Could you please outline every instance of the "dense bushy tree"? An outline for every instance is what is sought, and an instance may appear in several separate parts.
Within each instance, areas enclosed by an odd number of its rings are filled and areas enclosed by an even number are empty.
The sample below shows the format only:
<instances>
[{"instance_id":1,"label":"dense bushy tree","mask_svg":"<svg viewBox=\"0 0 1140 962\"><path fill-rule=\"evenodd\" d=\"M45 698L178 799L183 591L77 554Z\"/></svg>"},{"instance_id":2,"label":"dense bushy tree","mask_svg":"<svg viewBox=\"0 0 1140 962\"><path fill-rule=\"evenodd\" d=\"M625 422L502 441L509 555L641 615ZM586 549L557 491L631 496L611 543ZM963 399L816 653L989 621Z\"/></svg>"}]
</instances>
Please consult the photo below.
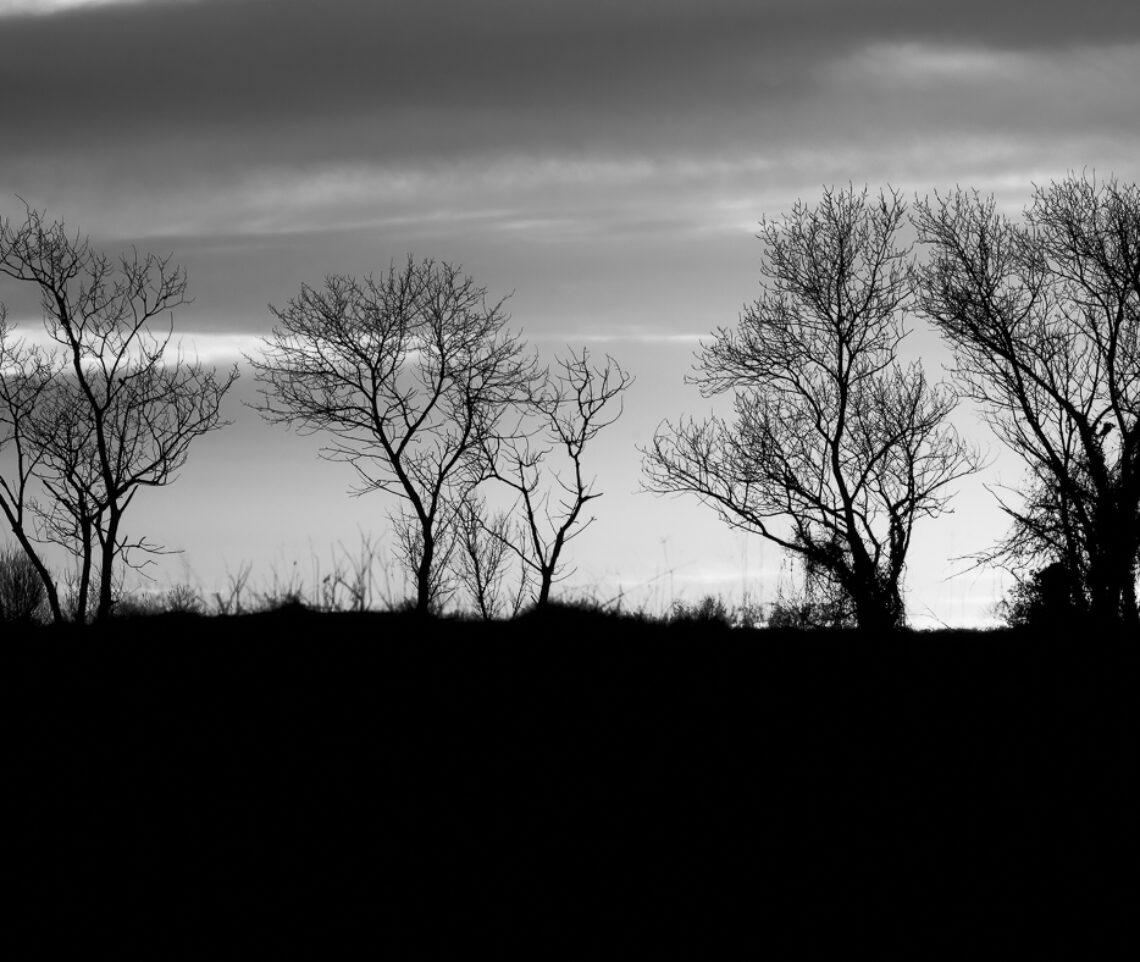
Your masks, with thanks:
<instances>
[{"instance_id":1,"label":"dense bushy tree","mask_svg":"<svg viewBox=\"0 0 1140 962\"><path fill-rule=\"evenodd\" d=\"M1029 477L1022 503L1003 505L1015 522L1010 536L991 557L1021 564L1056 561L1075 576L1094 620L1139 626L1135 587L1140 534L1140 190L1136 186L1073 176L1036 189L1020 223L1000 213L994 200L962 189L918 205L915 223L932 256L922 273L922 305L954 349L958 382L981 405L994 431L1028 465Z\"/></svg>"}]
</instances>

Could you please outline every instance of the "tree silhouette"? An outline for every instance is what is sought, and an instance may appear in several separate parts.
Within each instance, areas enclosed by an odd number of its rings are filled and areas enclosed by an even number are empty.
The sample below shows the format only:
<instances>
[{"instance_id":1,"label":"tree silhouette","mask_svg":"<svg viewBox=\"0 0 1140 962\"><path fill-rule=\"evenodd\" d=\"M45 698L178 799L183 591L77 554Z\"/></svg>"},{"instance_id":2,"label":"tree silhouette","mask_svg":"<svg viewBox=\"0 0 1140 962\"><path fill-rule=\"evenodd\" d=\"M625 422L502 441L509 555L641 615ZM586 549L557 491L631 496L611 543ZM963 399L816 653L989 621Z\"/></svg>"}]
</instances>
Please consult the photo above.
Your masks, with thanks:
<instances>
[{"instance_id":1,"label":"tree silhouette","mask_svg":"<svg viewBox=\"0 0 1140 962\"><path fill-rule=\"evenodd\" d=\"M62 221L46 223L42 213L28 208L23 224L0 219L0 273L37 287L48 337L58 346L50 355L16 346L7 350L3 378L14 383L0 394L9 441L18 447L15 484L5 485L5 517L34 565L37 561L27 526L28 482L34 477L47 493L49 503L39 509L50 539L61 541L80 558L78 617L85 618L91 580L98 574L97 620L111 614L117 563L131 564L134 551L152 553L163 549L142 539L132 540L124 534L123 516L140 488L166 486L184 465L192 440L225 424L219 417L222 399L238 375L236 367L225 377L186 358L172 345L172 328L155 332L153 319L186 303L186 274L167 259L135 252L114 262L94 250L86 239L68 234ZM49 602L55 593L48 580ZM54 616L62 614L54 601Z\"/></svg>"},{"instance_id":2,"label":"tree silhouette","mask_svg":"<svg viewBox=\"0 0 1140 962\"><path fill-rule=\"evenodd\" d=\"M1137 557L1140 546L1140 191L1136 186L1072 176L1036 189L1021 224L998 212L995 200L960 190L917 205L915 220L920 239L930 247L932 257L922 273L922 305L955 350L957 379L966 393L980 403L994 432L1024 460L1030 473L1023 507L1004 506L1014 519L1013 531L994 556L1061 561L1079 579L1093 619L1139 627L1135 588Z\"/></svg>"},{"instance_id":3,"label":"tree silhouette","mask_svg":"<svg viewBox=\"0 0 1140 962\"><path fill-rule=\"evenodd\" d=\"M481 479L481 444L498 431L505 411L526 394L535 370L517 337L507 334L503 300L489 305L485 290L451 264L409 259L403 268L391 267L386 275L359 280L343 275L328 275L321 290L307 286L282 309L270 307L278 322L265 344L264 356L248 358L262 387L259 409L266 419L332 435L332 442L321 451L327 459L350 463L361 481L355 492L386 491L406 501L405 510L394 517L401 554L416 580L416 610L426 612L439 602L448 582L444 574L457 511L468 491Z\"/></svg>"},{"instance_id":4,"label":"tree silhouette","mask_svg":"<svg viewBox=\"0 0 1140 962\"><path fill-rule=\"evenodd\" d=\"M799 202L783 220L762 222L764 294L745 311L736 330L719 329L699 353L695 380L705 396L733 393L736 417L732 424L719 417L662 424L645 455L646 488L660 493L689 492L716 509L723 521L774 542L835 580L851 600L860 626L881 630L901 624L904 613L900 584L915 521L944 511L952 482L977 468L977 458L946 421L957 399L946 387L929 385L919 364L901 365L897 356L913 291L910 251L895 246L906 207L894 191L873 198L849 188L826 191L815 208Z\"/></svg>"},{"instance_id":5,"label":"tree silhouette","mask_svg":"<svg viewBox=\"0 0 1140 962\"><path fill-rule=\"evenodd\" d=\"M594 518L584 519L581 512L588 503L602 495L584 473L583 460L585 447L622 414L621 397L634 379L609 355L602 367L592 364L587 348L578 353L557 360L553 375L549 372L523 404L529 415L536 415L540 426L530 434L489 437L484 446L487 473L515 493L521 520L515 530L486 526L486 532L505 544L536 579L535 604L541 608L548 603L553 584L570 574L562 569L563 548L590 525ZM549 459L557 451L564 457L564 470L551 469ZM552 483L545 488L543 482L548 475Z\"/></svg>"}]
</instances>

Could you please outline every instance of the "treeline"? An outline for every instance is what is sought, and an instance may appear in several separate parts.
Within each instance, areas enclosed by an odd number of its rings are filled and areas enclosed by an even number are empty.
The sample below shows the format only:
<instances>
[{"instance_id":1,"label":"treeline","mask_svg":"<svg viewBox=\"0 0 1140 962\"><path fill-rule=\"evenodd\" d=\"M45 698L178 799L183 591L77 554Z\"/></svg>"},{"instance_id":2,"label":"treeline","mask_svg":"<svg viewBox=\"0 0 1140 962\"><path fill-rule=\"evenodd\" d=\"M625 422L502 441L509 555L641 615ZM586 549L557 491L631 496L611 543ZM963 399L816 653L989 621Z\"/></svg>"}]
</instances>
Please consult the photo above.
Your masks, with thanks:
<instances>
[{"instance_id":1,"label":"treeline","mask_svg":"<svg viewBox=\"0 0 1140 962\"><path fill-rule=\"evenodd\" d=\"M646 490L695 494L729 524L772 541L803 563L811 596L827 621L882 631L903 624L902 582L916 522L945 513L957 481L984 466L977 448L956 432L948 417L963 397L977 402L993 432L1025 462L1026 484L1017 502L1001 502L1012 526L984 558L1026 576L1011 613L1022 620L1040 611L1106 626L1140 627L1135 588L1140 541L1140 196L1137 186L1081 175L1036 187L1021 219L1009 217L990 198L962 189L905 203L898 192L837 189L762 225L762 293L731 328L718 328L699 352L693 380L706 396L731 395L734 416L663 422L643 451ZM409 260L376 277L330 276L272 311L277 323L259 355L246 358L258 379L263 417L327 438L325 457L351 465L361 493L385 490L403 506L389 518L397 557L414 582L414 609L436 611L460 596L485 619L547 604L565 569L565 545L589 526L587 507L600 494L586 464L586 447L618 415L631 378L615 360L572 351L547 368L508 327L504 306L451 264ZM123 566L138 566L159 547L125 534L123 516L139 486L164 486L184 462L192 439L223 426L219 405L236 378L187 361L154 321L185 301L186 276L166 260L135 255L113 263L31 209L22 224L0 220L0 273L38 288L51 351L17 342L0 309L0 509L56 620L109 617ZM915 318L931 323L954 353L951 382L931 383L920 362L902 363L898 351ZM66 605L41 550L49 542L64 546L76 558L72 603ZM494 487L514 505L494 512Z\"/></svg>"}]
</instances>

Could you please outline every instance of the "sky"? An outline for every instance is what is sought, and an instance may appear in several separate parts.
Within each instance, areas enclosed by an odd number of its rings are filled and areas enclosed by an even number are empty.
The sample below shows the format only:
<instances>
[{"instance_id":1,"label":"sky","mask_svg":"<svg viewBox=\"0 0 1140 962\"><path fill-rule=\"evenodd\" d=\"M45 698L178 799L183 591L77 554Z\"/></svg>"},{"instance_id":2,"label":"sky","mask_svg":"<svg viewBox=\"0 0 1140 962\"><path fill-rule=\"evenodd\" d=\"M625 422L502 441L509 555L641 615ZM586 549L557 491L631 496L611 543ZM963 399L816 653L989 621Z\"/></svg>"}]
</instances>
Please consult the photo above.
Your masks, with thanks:
<instances>
[{"instance_id":1,"label":"sky","mask_svg":"<svg viewBox=\"0 0 1140 962\"><path fill-rule=\"evenodd\" d=\"M1115 0L929 3L918 0L411 0L0 0L0 214L20 217L23 200L88 235L100 249L169 252L188 272L193 303L177 311L174 328L208 360L232 364L272 328L270 310L332 272L362 275L414 255L458 263L495 297L510 295L511 326L548 357L570 345L612 355L636 377L622 419L599 438L589 464L605 497L593 503L598 522L571 547L577 570L564 589L662 606L712 592L770 602L791 584L778 550L727 528L695 500L642 493L639 451L662 419L707 413L709 405L685 379L700 339L735 320L760 291L758 223L833 185L894 186L909 198L958 184L992 194L1012 213L1022 209L1034 185L1080 171L1140 180L1140 7ZM317 458L318 442L263 423L246 405L257 388L247 371L225 410L233 425L198 441L175 484L139 495L129 527L182 552L162 559L152 572L158 586L188 581L208 595L248 561L255 582L311 573L339 542L351 550L364 532L386 543L385 507L377 498L349 498L350 471ZM960 485L954 514L917 527L906 587L911 622L923 626L986 622L1009 581L960 559L991 544L1005 526L985 485L1016 484L1021 471L967 408L956 421L993 455L987 472ZM916 317L906 349L938 377L950 359L934 334ZM0 282L0 300L29 335L40 321L27 294Z\"/></svg>"}]
</instances>

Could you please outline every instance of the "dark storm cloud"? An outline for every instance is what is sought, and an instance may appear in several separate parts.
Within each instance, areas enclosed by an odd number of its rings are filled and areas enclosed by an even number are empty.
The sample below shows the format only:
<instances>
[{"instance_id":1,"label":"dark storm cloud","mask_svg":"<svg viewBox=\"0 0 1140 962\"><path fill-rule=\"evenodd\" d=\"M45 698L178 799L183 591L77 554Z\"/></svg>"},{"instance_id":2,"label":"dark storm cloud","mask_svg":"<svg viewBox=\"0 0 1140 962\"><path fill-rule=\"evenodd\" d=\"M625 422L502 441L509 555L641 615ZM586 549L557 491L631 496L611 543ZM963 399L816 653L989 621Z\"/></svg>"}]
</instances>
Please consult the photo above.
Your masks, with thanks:
<instances>
[{"instance_id":1,"label":"dark storm cloud","mask_svg":"<svg viewBox=\"0 0 1140 962\"><path fill-rule=\"evenodd\" d=\"M123 162L167 152L192 165L410 159L513 150L627 148L674 145L727 138L762 115L766 105L789 107L810 98L825 64L874 42L912 42L1030 51L1132 41L1140 37L1140 6L1115 2L999 4L974 0L953 5L898 2L699 0L692 2L584 0L574 3L498 0L490 2L379 2L372 0L200 0L196 2L111 5L37 17L0 19L0 82L8 93L0 110L0 160L83 152L96 164L103 151Z\"/></svg>"}]
</instances>

